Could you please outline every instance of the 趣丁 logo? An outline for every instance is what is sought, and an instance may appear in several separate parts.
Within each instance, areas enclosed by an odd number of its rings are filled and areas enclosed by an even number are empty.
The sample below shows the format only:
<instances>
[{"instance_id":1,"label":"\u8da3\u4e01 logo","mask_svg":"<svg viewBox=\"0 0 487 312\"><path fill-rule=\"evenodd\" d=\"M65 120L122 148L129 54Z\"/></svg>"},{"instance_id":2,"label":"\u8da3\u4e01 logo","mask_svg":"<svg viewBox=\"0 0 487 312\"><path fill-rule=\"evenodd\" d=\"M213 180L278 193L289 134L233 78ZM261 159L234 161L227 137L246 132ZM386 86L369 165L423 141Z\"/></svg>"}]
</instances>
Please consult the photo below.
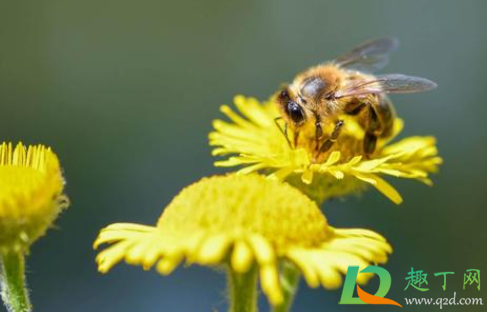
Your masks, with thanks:
<instances>
[{"instance_id":1,"label":"\u8da3\u4e01 logo","mask_svg":"<svg viewBox=\"0 0 487 312\"><path fill-rule=\"evenodd\" d=\"M390 289L391 285L391 275L386 269L376 266L369 266L361 271L359 272L359 266L349 266L346 277L341 298L339 304L365 304L388 305L395 305L403 308L399 303L393 300L386 298L385 297ZM357 275L363 273L374 273L378 275L380 279L380 285L378 290L375 295L370 294L364 291L357 285L357 289L358 297L353 297L354 290L356 283Z\"/></svg>"}]
</instances>

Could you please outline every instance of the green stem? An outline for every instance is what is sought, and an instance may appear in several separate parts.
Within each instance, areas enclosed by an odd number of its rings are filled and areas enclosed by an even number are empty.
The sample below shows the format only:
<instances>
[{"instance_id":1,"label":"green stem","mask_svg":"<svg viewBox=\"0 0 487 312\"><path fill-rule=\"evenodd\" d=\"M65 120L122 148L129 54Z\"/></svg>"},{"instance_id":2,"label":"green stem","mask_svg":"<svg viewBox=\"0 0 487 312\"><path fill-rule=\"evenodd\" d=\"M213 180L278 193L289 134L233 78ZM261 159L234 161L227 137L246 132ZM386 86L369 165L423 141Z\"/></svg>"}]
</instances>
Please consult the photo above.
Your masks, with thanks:
<instances>
[{"instance_id":1,"label":"green stem","mask_svg":"<svg viewBox=\"0 0 487 312\"><path fill-rule=\"evenodd\" d=\"M24 276L25 266L24 258L23 254L14 252L7 252L2 254L2 270L1 283L2 289L1 293L3 301L9 312L31 312L31 306L27 291L25 287L25 280Z\"/></svg>"},{"instance_id":2,"label":"green stem","mask_svg":"<svg viewBox=\"0 0 487 312\"><path fill-rule=\"evenodd\" d=\"M258 271L256 267L252 267L247 273L237 273L230 268L228 269L229 285L229 291L230 301L229 312L258 312L257 301L257 283Z\"/></svg>"},{"instance_id":3,"label":"green stem","mask_svg":"<svg viewBox=\"0 0 487 312\"><path fill-rule=\"evenodd\" d=\"M281 273L281 277L280 277L282 288L284 300L282 304L278 306L272 307L272 312L286 312L290 311L299 283L300 277L300 271L295 265L285 260L282 264Z\"/></svg>"}]
</instances>

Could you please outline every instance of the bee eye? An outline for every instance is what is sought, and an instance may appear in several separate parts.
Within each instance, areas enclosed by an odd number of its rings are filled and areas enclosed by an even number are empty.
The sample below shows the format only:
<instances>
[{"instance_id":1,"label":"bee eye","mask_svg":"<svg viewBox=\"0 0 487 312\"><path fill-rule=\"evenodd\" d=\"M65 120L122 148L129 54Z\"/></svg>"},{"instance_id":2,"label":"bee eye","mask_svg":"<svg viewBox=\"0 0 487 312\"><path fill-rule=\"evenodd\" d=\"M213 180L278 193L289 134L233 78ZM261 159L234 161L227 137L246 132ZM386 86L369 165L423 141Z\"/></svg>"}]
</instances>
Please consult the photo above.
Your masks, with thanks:
<instances>
[{"instance_id":1,"label":"bee eye","mask_svg":"<svg viewBox=\"0 0 487 312\"><path fill-rule=\"evenodd\" d=\"M286 110L288 114L292 120L295 124L301 124L304 120L304 113L302 109L297 103L291 101L287 103Z\"/></svg>"},{"instance_id":2,"label":"bee eye","mask_svg":"<svg viewBox=\"0 0 487 312\"><path fill-rule=\"evenodd\" d=\"M288 94L287 88L285 88L279 93L278 97L278 101L282 103L285 103L289 101L290 100L289 93Z\"/></svg>"}]
</instances>

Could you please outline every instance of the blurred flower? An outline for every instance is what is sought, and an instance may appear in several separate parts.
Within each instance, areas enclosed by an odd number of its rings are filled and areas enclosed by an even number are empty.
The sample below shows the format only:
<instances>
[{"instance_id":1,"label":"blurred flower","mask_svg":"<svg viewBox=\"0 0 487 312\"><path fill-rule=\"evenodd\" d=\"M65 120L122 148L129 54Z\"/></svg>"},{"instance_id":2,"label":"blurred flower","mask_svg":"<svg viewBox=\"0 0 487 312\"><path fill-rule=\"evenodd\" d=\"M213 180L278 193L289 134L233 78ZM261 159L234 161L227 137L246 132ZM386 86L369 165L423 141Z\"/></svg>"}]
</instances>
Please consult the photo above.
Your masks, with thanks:
<instances>
[{"instance_id":1,"label":"blurred flower","mask_svg":"<svg viewBox=\"0 0 487 312\"><path fill-rule=\"evenodd\" d=\"M25 283L25 255L29 250L30 245L43 235L52 224L58 215L68 204L67 197L63 194L64 182L58 158L48 147L40 145L25 147L22 143L18 143L14 149L12 143L1 143L0 148L0 232L1 294L8 311L17 312L31 312L31 305Z\"/></svg>"},{"instance_id":2,"label":"blurred flower","mask_svg":"<svg viewBox=\"0 0 487 312\"><path fill-rule=\"evenodd\" d=\"M272 100L262 103L255 99L236 96L234 102L241 116L224 104L220 109L232 122L215 120L213 124L215 130L209 134L210 146L215 146L213 156L223 156L232 155L228 159L215 162L216 166L224 167L243 166L237 173L244 174L263 170L272 178L286 180L297 187L318 202L322 202L329 198L362 191L369 183L394 202L398 204L402 202L400 194L387 182L381 177L388 176L418 180L428 185L432 184L428 174L436 172L442 160L438 155L435 138L428 136L424 137L416 136L406 138L394 143L389 142L402 130L403 122L399 119L395 120L393 137L387 140L379 139L375 153L367 160L362 154L362 141L365 133L352 116L341 116L345 124L338 140L326 154L323 161L316 161L311 153L302 147L292 148L276 122L279 112Z\"/></svg>"},{"instance_id":3,"label":"blurred flower","mask_svg":"<svg viewBox=\"0 0 487 312\"><path fill-rule=\"evenodd\" d=\"M104 243L112 244L97 256L99 272L105 273L122 259L133 265L141 265L146 270L155 265L160 274L170 274L184 259L189 264L211 265L228 264L233 272L241 274L248 272L252 268L258 268L262 289L274 306L280 304L283 299L278 270L281 261L290 261L300 270L311 287L337 288L343 283L340 273L345 274L349 265L365 267L371 263L385 263L392 249L382 236L371 231L362 229L336 229L328 225L327 220L315 203L292 186L254 174L243 176L233 174L226 176L217 176L203 179L183 189L166 208L155 227L128 223L116 223L102 229L94 244L95 248ZM365 283L370 276L361 276L359 283Z\"/></svg>"},{"instance_id":4,"label":"blurred flower","mask_svg":"<svg viewBox=\"0 0 487 312\"><path fill-rule=\"evenodd\" d=\"M63 208L67 207L67 199L63 194L64 183L58 158L48 147L41 145L26 147L20 143L14 148L11 143L1 143L0 149L0 253L17 252L27 252L29 246L37 239L44 234Z\"/></svg>"}]
</instances>

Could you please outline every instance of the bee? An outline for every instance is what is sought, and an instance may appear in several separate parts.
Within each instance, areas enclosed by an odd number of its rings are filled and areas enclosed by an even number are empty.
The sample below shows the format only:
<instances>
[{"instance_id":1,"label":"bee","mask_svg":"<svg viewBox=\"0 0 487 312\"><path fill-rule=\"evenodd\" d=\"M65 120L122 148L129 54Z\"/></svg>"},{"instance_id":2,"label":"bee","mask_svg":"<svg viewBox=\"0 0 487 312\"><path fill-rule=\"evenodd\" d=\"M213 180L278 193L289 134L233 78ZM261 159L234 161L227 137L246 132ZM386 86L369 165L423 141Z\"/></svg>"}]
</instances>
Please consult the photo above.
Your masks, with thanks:
<instances>
[{"instance_id":1,"label":"bee","mask_svg":"<svg viewBox=\"0 0 487 312\"><path fill-rule=\"evenodd\" d=\"M319 161L336 143L345 124L339 116L348 115L352 116L364 130L365 134L362 146L364 156L369 157L375 151L378 138L387 138L391 136L395 117L394 107L388 97L387 93L414 93L434 89L437 85L428 79L398 74L375 75L371 73L384 67L388 61L388 54L396 49L398 45L398 40L391 38L381 38L363 44L332 61L312 67L298 74L290 85L286 85L277 93L276 100L281 116L277 119L284 119L285 125L282 131L291 146L287 135L289 130L293 132L294 147L303 146L314 153L314 160Z\"/></svg>"}]
</instances>

